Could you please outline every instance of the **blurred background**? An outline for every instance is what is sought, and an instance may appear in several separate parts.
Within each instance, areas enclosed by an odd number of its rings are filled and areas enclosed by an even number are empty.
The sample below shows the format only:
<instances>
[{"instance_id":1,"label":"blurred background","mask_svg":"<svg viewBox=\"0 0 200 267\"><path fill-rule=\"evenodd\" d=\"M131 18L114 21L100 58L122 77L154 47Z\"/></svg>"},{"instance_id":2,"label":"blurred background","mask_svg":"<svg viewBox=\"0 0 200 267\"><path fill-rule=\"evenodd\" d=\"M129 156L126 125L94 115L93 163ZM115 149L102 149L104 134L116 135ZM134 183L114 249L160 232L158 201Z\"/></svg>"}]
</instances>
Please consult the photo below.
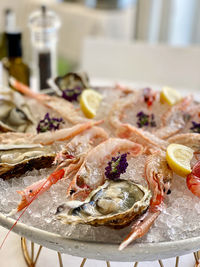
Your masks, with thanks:
<instances>
[{"instance_id":1,"label":"blurred background","mask_svg":"<svg viewBox=\"0 0 200 267\"><path fill-rule=\"evenodd\" d=\"M81 68L85 48L84 44L87 39L94 39L98 38L105 40L111 40L115 42L123 42L136 43L141 42L147 44L156 45L163 44L173 46L191 46L200 44L200 0L107 0L28 0L1 0L0 5L0 31L2 34L5 30L5 10L9 8L16 14L16 24L22 33L23 49L23 59L33 72L33 42L31 45L31 30L28 26L28 22L33 11L38 10L43 4L50 10L54 11L60 21L60 25L57 29L58 33L56 45L56 74L62 75L68 71L73 71Z\"/></svg>"}]
</instances>

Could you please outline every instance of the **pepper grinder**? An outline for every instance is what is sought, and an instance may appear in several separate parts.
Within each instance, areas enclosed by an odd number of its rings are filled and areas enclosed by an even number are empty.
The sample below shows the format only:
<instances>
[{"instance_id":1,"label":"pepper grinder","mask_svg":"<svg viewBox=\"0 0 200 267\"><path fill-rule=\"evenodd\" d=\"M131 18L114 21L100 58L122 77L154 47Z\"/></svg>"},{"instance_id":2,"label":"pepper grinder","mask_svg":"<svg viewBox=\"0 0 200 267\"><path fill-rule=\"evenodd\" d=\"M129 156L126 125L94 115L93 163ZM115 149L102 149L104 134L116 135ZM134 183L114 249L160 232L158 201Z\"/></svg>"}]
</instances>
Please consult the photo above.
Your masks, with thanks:
<instances>
[{"instance_id":1,"label":"pepper grinder","mask_svg":"<svg viewBox=\"0 0 200 267\"><path fill-rule=\"evenodd\" d=\"M31 33L32 53L32 71L33 77L38 91L50 88L49 87L46 81L50 78L57 76L57 43L58 39L57 34L61 24L60 20L56 14L52 11L48 10L45 6L42 6L41 9L32 13L29 18L29 25Z\"/></svg>"}]
</instances>

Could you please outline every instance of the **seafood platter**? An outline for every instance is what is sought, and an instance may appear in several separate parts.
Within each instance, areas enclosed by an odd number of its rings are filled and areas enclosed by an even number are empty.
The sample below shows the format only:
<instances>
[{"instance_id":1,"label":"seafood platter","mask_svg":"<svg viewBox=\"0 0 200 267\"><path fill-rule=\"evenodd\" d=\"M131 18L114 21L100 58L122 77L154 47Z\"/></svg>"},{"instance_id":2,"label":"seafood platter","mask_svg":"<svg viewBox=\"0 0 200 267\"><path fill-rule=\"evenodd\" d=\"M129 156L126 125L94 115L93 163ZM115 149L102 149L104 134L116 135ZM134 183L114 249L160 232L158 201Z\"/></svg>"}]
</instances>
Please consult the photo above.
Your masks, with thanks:
<instances>
[{"instance_id":1,"label":"seafood platter","mask_svg":"<svg viewBox=\"0 0 200 267\"><path fill-rule=\"evenodd\" d=\"M182 95L175 88L164 87L159 90L150 87L137 89L119 85L104 87L92 86L87 75L83 73L70 73L50 81L53 95L36 93L13 78L9 79L12 88L1 90L0 97L0 224L35 242L50 248L73 255L99 259L105 259L121 261L150 260L180 255L200 249L200 105L192 94ZM7 240L3 239L1 246Z\"/></svg>"}]
</instances>

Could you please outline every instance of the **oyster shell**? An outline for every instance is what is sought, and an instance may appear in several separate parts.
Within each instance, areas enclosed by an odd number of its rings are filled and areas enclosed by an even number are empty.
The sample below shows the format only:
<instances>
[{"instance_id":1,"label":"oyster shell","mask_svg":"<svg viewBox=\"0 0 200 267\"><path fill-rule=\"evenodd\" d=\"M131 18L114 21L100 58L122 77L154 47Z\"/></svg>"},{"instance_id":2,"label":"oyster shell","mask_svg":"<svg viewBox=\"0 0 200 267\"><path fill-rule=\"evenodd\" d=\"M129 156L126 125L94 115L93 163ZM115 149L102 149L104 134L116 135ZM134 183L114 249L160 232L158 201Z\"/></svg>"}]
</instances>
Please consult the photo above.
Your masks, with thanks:
<instances>
[{"instance_id":1,"label":"oyster shell","mask_svg":"<svg viewBox=\"0 0 200 267\"><path fill-rule=\"evenodd\" d=\"M0 92L0 132L26 132L31 131L31 129L35 122L34 123L34 118L30 110L28 105L26 103L24 98L19 94L16 92L8 91L6 92Z\"/></svg>"},{"instance_id":2,"label":"oyster shell","mask_svg":"<svg viewBox=\"0 0 200 267\"><path fill-rule=\"evenodd\" d=\"M44 147L40 145L28 144L29 145L24 144L22 145L0 145L0 177L5 180L7 180L13 177L18 177L25 173L27 171L29 171L35 168L36 169L47 168L51 166L53 161L55 157L55 153L52 150L50 146L46 146Z\"/></svg>"},{"instance_id":3,"label":"oyster shell","mask_svg":"<svg viewBox=\"0 0 200 267\"><path fill-rule=\"evenodd\" d=\"M140 215L146 211L149 206L151 197L151 192L146 188L142 186L126 180L119 180L115 181L107 180L103 185L92 191L88 197L84 202L76 201L70 201L64 204L59 206L56 213L58 219L67 224L89 224L94 226L98 226L102 225L107 226L111 226L115 228L122 228L126 226L131 223L136 216Z\"/></svg>"},{"instance_id":4,"label":"oyster shell","mask_svg":"<svg viewBox=\"0 0 200 267\"><path fill-rule=\"evenodd\" d=\"M57 95L62 97L66 99L67 100L72 101L70 98L70 92L73 94L80 94L82 91L83 90L90 87L89 83L89 79L87 74L85 72L81 73L76 73L70 72L63 76L59 76L54 79L49 79L48 82L49 86L54 90ZM69 100L66 96L66 92L69 97Z\"/></svg>"},{"instance_id":5,"label":"oyster shell","mask_svg":"<svg viewBox=\"0 0 200 267\"><path fill-rule=\"evenodd\" d=\"M74 89L76 87L80 87L81 89L88 88L89 86L89 79L86 73L73 73L71 72L61 77L57 77L55 80L55 83L61 91L68 89Z\"/></svg>"}]
</instances>

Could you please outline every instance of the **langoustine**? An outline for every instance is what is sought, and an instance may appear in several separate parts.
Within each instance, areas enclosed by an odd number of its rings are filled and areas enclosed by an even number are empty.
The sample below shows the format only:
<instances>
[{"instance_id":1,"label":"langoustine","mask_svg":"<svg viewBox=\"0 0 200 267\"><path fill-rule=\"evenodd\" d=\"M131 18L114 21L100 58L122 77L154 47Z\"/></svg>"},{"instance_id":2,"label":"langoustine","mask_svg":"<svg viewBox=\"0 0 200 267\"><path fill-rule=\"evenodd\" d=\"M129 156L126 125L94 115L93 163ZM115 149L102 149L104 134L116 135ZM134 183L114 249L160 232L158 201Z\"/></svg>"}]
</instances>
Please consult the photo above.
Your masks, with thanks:
<instances>
[{"instance_id":1,"label":"langoustine","mask_svg":"<svg viewBox=\"0 0 200 267\"><path fill-rule=\"evenodd\" d=\"M46 106L60 115L64 119L74 125L75 124L85 122L89 120L82 116L81 116L77 110L75 108L73 104L63 98L55 96L51 96L43 94L35 93L31 91L29 87L21 83L12 77L10 80L11 85L17 90L21 93L25 95L34 99L39 102L43 105Z\"/></svg>"},{"instance_id":2,"label":"langoustine","mask_svg":"<svg viewBox=\"0 0 200 267\"><path fill-rule=\"evenodd\" d=\"M199 197L200 197L200 156L199 158L200 152L200 135L197 133L186 133L184 134L180 134L170 138L168 140L169 143L175 143L184 145L189 147L193 149L194 153L194 156L191 163L192 167L192 170L190 174L188 176L187 174L186 182L188 189L195 195Z\"/></svg>"},{"instance_id":3,"label":"langoustine","mask_svg":"<svg viewBox=\"0 0 200 267\"><path fill-rule=\"evenodd\" d=\"M21 210L28 206L31 202L34 199L46 191L54 184L63 178L70 179L77 173L85 158L87 154L94 146L103 141L107 139L108 137L107 133L102 129L98 127L94 127L87 130L82 134L75 136L65 147L61 152L58 152L54 162L55 171L47 177L29 186L23 190L17 192L22 196L21 201L18 206L17 211Z\"/></svg>"},{"instance_id":4,"label":"langoustine","mask_svg":"<svg viewBox=\"0 0 200 267\"><path fill-rule=\"evenodd\" d=\"M164 202L164 198L170 188L171 183L173 175L173 172L169 168L166 161L164 154L160 152L156 152L148 157L145 166L145 177L147 181L152 193L152 197L151 199L149 208L146 213L133 223L131 232L129 234L122 242L119 248L119 251L123 249L136 239L141 237L147 233L154 222L160 214L163 208Z\"/></svg>"},{"instance_id":5,"label":"langoustine","mask_svg":"<svg viewBox=\"0 0 200 267\"><path fill-rule=\"evenodd\" d=\"M110 138L108 140L91 150L85 160L85 162L81 167L74 180L72 185L74 185L68 189L73 190L72 199L77 198L82 200L87 199L83 202L71 201L60 205L57 210L58 218L65 223L87 223L98 226L103 224L105 219L105 225L112 225L119 228L131 223L135 217L130 211L129 221L128 219L124 225L120 220L120 214L112 214L113 210L113 205L108 201L112 212L108 213L109 216L102 215L106 211L100 212L91 212L98 204L94 206L92 198L100 193L106 182L105 175L105 162L109 160L109 158L117 154L120 150L120 153L126 152L128 158L140 158L140 157L144 151L141 146L130 141L122 139ZM168 191L172 177L172 172L167 165L164 154L159 151L151 155L147 154L144 162L146 162L145 169L145 176L152 194L153 195L149 204L137 214L140 216L133 225L131 233L128 236L122 243L119 248L120 250L125 248L130 243L134 240L144 235L149 229L162 210L163 204L164 196ZM91 156L98 155L98 164L91 161ZM116 193L113 192L108 196L112 198ZM106 205L106 201L104 201L104 209L107 210ZM147 209L148 209L144 215L141 214ZM132 177L132 181L134 184L134 177ZM79 215L79 211L84 213ZM117 199L119 196L117 192ZM70 206L72 209L68 210Z\"/></svg>"},{"instance_id":6,"label":"langoustine","mask_svg":"<svg viewBox=\"0 0 200 267\"><path fill-rule=\"evenodd\" d=\"M154 92L150 89L147 88L118 101L114 104L110 112L109 117L109 121L113 128L116 129L116 135L122 138L127 138L130 140L137 142L143 141L145 146L152 147L157 147L162 149L166 149L167 143L161 139L165 139L175 134L183 129L187 124L192 112L192 108L191 107L195 104L191 96L186 97L172 107L170 107L166 104L162 104L160 101L160 97L159 92Z\"/></svg>"},{"instance_id":7,"label":"langoustine","mask_svg":"<svg viewBox=\"0 0 200 267\"><path fill-rule=\"evenodd\" d=\"M0 134L0 178L7 179L15 176L19 176L29 170L43 168L47 168L51 166L58 150L54 145L55 141L60 141L62 140L67 141L86 130L90 129L93 125L97 125L102 122L88 122L76 125L70 128L61 129L56 131L37 134L23 133L10 133Z\"/></svg>"},{"instance_id":8,"label":"langoustine","mask_svg":"<svg viewBox=\"0 0 200 267\"><path fill-rule=\"evenodd\" d=\"M110 138L103 142L91 150L87 155L84 161L79 170L73 179L67 191L68 195L70 195L74 198L85 199L91 191L101 185L105 182L104 166L107 162L111 155L115 155L119 153L127 152L131 153L127 156L136 157L143 153L143 147L140 145L132 142L128 140L115 138ZM95 157L95 162L94 160Z\"/></svg>"}]
</instances>

